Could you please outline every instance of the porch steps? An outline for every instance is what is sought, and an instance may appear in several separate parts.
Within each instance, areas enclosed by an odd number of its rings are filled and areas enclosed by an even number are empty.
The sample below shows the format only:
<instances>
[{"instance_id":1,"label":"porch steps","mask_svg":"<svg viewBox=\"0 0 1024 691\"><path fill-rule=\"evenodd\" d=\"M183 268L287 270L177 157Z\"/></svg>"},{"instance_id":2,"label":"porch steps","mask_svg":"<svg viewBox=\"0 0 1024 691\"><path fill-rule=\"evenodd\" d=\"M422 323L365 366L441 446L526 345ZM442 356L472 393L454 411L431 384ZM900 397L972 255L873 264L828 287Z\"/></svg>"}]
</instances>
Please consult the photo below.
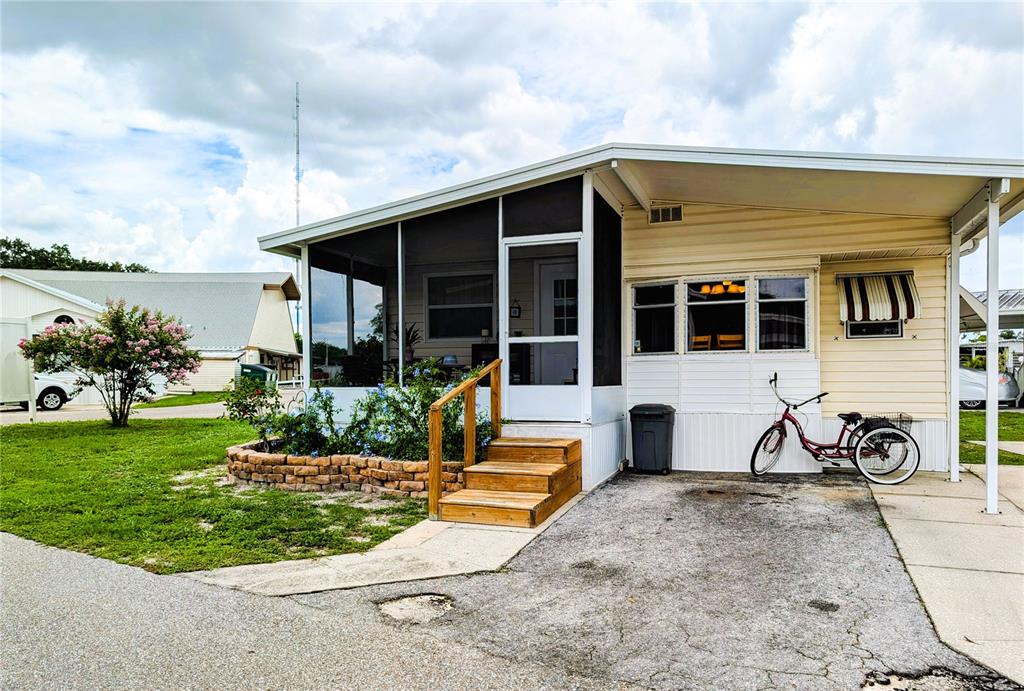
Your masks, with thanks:
<instances>
[{"instance_id":1,"label":"porch steps","mask_svg":"<svg viewBox=\"0 0 1024 691\"><path fill-rule=\"evenodd\" d=\"M487 460L464 469L466 489L442 497L439 505L440 520L523 527L536 527L567 501L582 490L581 443L579 439L562 439L503 437L492 441L488 447Z\"/></svg>"}]
</instances>

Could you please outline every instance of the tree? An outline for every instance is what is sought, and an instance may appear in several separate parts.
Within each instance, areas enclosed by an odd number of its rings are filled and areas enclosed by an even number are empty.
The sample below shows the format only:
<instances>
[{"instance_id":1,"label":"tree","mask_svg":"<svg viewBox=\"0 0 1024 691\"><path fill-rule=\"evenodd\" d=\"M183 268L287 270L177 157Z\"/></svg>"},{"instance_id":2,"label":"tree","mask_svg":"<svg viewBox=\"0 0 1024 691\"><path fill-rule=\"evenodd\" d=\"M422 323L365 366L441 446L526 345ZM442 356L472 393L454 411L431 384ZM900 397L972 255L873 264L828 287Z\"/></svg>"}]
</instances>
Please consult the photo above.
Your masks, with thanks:
<instances>
[{"instance_id":1,"label":"tree","mask_svg":"<svg viewBox=\"0 0 1024 691\"><path fill-rule=\"evenodd\" d=\"M0 268L19 269L35 269L124 272L137 273L152 272L148 267L138 263L128 263L100 261L73 257L67 245L52 244L49 249L41 247L37 248L18 238L0 238Z\"/></svg>"},{"instance_id":2,"label":"tree","mask_svg":"<svg viewBox=\"0 0 1024 691\"><path fill-rule=\"evenodd\" d=\"M199 353L186 347L190 334L178 319L137 306L127 309L124 300L108 302L106 308L92 324L56 324L48 326L42 333L19 342L23 356L32 361L36 372L51 373L70 371L76 375L75 385L78 391L87 386L94 386L99 390L114 427L126 427L132 405L155 395L155 384L158 377L164 378L168 384L180 382L200 367Z\"/></svg>"}]
</instances>

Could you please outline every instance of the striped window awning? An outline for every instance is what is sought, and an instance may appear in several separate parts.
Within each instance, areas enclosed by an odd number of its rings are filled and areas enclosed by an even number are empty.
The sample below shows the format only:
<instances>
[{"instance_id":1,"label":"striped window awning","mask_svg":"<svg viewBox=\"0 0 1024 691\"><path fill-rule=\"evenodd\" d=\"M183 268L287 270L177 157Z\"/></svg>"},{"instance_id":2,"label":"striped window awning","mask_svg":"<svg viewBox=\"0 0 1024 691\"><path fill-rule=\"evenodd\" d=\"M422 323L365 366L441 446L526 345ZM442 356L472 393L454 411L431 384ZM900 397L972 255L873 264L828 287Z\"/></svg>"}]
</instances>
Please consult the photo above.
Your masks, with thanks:
<instances>
[{"instance_id":1,"label":"striped window awning","mask_svg":"<svg viewBox=\"0 0 1024 691\"><path fill-rule=\"evenodd\" d=\"M839 296L840 318L841 322L856 321L909 320L921 315L922 308L912 271L902 272L859 274L838 274L837 279Z\"/></svg>"}]
</instances>

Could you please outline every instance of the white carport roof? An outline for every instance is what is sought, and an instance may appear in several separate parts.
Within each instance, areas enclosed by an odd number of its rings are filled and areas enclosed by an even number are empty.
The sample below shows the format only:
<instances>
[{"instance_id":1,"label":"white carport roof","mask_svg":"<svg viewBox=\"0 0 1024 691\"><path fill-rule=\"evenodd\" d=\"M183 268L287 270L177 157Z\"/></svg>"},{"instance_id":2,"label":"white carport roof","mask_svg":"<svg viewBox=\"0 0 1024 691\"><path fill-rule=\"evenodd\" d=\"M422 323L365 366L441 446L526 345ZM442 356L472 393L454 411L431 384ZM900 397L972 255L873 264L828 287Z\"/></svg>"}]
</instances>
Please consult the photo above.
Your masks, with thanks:
<instances>
[{"instance_id":1,"label":"white carport roof","mask_svg":"<svg viewBox=\"0 0 1024 691\"><path fill-rule=\"evenodd\" d=\"M299 257L301 244L401 220L495 196L592 170L598 191L628 207L663 202L704 203L951 219L991 178L1010 178L1010 191L1002 197L1001 212L1004 221L1024 208L1024 160L978 159L733 149L611 143L409 198L259 237L260 249ZM973 227L964 240L984 229Z\"/></svg>"},{"instance_id":2,"label":"white carport roof","mask_svg":"<svg viewBox=\"0 0 1024 691\"><path fill-rule=\"evenodd\" d=\"M986 308L987 296L985 292L971 292L961 286L959 291L960 297L960 332L983 331L986 327ZM1024 289L999 290L999 329L1024 329Z\"/></svg>"}]
</instances>

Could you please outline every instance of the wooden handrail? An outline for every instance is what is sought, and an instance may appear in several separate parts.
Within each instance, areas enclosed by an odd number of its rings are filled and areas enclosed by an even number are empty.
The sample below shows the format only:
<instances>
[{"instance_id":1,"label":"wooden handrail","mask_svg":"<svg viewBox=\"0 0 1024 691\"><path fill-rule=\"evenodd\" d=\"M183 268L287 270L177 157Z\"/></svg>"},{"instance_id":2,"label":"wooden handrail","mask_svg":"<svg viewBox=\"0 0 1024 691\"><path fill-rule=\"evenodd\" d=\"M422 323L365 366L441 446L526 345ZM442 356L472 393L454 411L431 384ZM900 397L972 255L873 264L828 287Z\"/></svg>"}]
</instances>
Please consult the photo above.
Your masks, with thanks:
<instances>
[{"instance_id":1,"label":"wooden handrail","mask_svg":"<svg viewBox=\"0 0 1024 691\"><path fill-rule=\"evenodd\" d=\"M499 437L501 429L501 360L500 357L482 368L477 374L463 382L431 404L429 411L428 509L429 518L435 521L438 517L438 510L442 492L442 453L443 439L442 408L460 395L464 395L464 467L472 466L475 462L476 440L476 387L483 378L490 374L491 405L490 409L493 439Z\"/></svg>"}]
</instances>

